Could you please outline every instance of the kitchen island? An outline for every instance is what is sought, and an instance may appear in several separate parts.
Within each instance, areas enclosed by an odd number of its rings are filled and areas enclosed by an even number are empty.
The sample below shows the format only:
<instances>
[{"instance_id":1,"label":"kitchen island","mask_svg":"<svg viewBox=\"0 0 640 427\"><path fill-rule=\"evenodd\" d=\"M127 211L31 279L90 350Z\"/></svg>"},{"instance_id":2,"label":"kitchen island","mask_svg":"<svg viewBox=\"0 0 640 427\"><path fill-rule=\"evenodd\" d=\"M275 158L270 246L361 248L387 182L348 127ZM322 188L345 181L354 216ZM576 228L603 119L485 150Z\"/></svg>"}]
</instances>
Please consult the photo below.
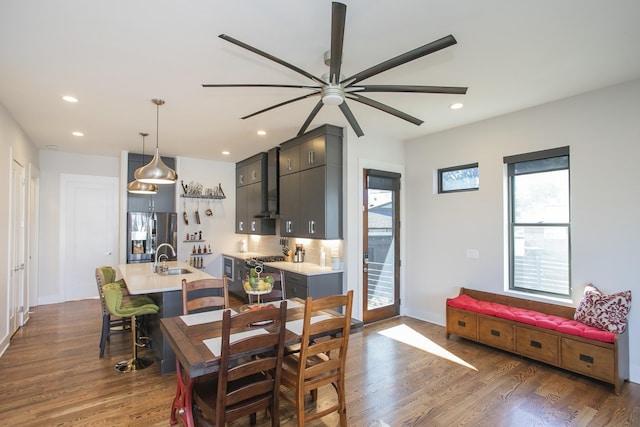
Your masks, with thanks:
<instances>
[{"instance_id":1,"label":"kitchen island","mask_svg":"<svg viewBox=\"0 0 640 427\"><path fill-rule=\"evenodd\" d=\"M165 264L171 271L178 273L181 268L182 274L161 275L153 272L153 263L119 264L119 270L127 286L129 293L133 295L145 295L151 298L160 308L158 315L149 315L148 334L152 340L151 349L155 355L160 365L160 370L163 375L175 371L175 356L169 344L165 339L160 329L160 319L182 315L182 278L189 281L212 278L212 276L184 262L176 261L170 261Z\"/></svg>"}]
</instances>

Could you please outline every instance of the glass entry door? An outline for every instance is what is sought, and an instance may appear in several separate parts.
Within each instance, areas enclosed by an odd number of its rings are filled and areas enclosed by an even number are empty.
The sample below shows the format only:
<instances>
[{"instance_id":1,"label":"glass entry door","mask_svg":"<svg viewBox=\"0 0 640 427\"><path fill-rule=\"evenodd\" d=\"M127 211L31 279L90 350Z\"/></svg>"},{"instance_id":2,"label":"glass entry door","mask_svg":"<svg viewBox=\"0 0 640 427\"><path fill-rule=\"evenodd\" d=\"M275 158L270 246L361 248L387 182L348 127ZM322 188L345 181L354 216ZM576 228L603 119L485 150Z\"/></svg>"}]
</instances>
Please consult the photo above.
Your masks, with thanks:
<instances>
[{"instance_id":1,"label":"glass entry door","mask_svg":"<svg viewBox=\"0 0 640 427\"><path fill-rule=\"evenodd\" d=\"M363 321L367 323L398 315L400 302L399 295L399 267L400 263L399 254L399 194L400 174L369 169L365 169L364 174L363 215L364 233L362 264L364 294Z\"/></svg>"}]
</instances>

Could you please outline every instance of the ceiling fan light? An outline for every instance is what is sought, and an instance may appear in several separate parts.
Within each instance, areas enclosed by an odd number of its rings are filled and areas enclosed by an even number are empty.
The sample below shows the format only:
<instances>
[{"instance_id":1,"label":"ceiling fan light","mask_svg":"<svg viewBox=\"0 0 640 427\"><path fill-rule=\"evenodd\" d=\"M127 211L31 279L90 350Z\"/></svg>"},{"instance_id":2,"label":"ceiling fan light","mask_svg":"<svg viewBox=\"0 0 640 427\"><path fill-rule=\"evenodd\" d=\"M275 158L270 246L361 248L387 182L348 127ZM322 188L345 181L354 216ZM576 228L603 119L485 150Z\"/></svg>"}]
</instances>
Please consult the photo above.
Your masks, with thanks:
<instances>
[{"instance_id":1,"label":"ceiling fan light","mask_svg":"<svg viewBox=\"0 0 640 427\"><path fill-rule=\"evenodd\" d=\"M325 105L338 105L342 104L343 100L341 96L333 94L329 94L324 96L323 96L322 100Z\"/></svg>"},{"instance_id":2,"label":"ceiling fan light","mask_svg":"<svg viewBox=\"0 0 640 427\"><path fill-rule=\"evenodd\" d=\"M165 164L160 157L158 148L157 147L153 159L148 164L137 169L134 174L136 180L143 183L156 184L172 184L176 182L177 178L176 172Z\"/></svg>"},{"instance_id":3,"label":"ceiling fan light","mask_svg":"<svg viewBox=\"0 0 640 427\"><path fill-rule=\"evenodd\" d=\"M127 192L135 194L157 194L158 190L158 186L155 184L144 183L137 180L135 180L127 184Z\"/></svg>"},{"instance_id":4,"label":"ceiling fan light","mask_svg":"<svg viewBox=\"0 0 640 427\"><path fill-rule=\"evenodd\" d=\"M330 85L332 84L322 87L322 98L323 104L328 105L339 105L343 103L344 99L344 91L341 86L335 85Z\"/></svg>"}]
</instances>

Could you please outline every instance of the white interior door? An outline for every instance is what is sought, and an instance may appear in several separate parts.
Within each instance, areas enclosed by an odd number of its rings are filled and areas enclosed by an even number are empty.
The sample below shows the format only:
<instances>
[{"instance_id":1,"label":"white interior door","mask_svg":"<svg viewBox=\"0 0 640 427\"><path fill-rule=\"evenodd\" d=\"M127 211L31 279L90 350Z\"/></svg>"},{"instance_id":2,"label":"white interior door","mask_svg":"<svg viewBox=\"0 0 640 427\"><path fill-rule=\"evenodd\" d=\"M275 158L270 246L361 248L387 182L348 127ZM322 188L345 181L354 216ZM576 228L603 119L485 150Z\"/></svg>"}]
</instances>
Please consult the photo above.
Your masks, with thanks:
<instances>
[{"instance_id":1,"label":"white interior door","mask_svg":"<svg viewBox=\"0 0 640 427\"><path fill-rule=\"evenodd\" d=\"M25 255L24 245L25 237L25 223L24 214L25 186L24 181L25 177L24 167L14 160L12 164L11 219L11 278L9 286L9 319L10 335L13 335L22 324L23 320L22 315L24 304L23 298L24 292L24 277Z\"/></svg>"},{"instance_id":2,"label":"white interior door","mask_svg":"<svg viewBox=\"0 0 640 427\"><path fill-rule=\"evenodd\" d=\"M104 265L117 266L118 254L118 178L80 175L61 175L61 252L62 257L61 282L64 289L64 297L65 301L98 297L95 279L95 268Z\"/></svg>"}]
</instances>

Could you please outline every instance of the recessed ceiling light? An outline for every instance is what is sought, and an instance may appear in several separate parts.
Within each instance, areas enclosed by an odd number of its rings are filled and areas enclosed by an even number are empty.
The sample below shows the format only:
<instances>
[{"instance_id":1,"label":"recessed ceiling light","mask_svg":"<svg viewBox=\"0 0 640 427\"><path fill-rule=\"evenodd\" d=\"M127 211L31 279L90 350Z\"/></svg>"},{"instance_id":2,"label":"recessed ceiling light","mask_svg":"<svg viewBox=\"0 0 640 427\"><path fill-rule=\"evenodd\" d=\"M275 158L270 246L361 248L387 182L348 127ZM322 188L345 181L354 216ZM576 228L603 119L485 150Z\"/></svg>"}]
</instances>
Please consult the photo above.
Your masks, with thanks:
<instances>
[{"instance_id":1,"label":"recessed ceiling light","mask_svg":"<svg viewBox=\"0 0 640 427\"><path fill-rule=\"evenodd\" d=\"M67 102L74 103L78 102L78 99L72 96L70 96L66 95L68 96L63 96L62 99Z\"/></svg>"},{"instance_id":2,"label":"recessed ceiling light","mask_svg":"<svg viewBox=\"0 0 640 427\"><path fill-rule=\"evenodd\" d=\"M449 106L450 109L455 110L463 108L463 104L461 103L454 103Z\"/></svg>"},{"instance_id":3,"label":"recessed ceiling light","mask_svg":"<svg viewBox=\"0 0 640 427\"><path fill-rule=\"evenodd\" d=\"M262 136L266 135L266 131L262 130L258 130L257 133L258 135Z\"/></svg>"},{"instance_id":4,"label":"recessed ceiling light","mask_svg":"<svg viewBox=\"0 0 640 427\"><path fill-rule=\"evenodd\" d=\"M84 135L84 133L78 131L74 131L73 133L72 131L72 135L79 137L85 136Z\"/></svg>"},{"instance_id":5,"label":"recessed ceiling light","mask_svg":"<svg viewBox=\"0 0 640 427\"><path fill-rule=\"evenodd\" d=\"M57 146L52 144L50 144L46 146L48 147L46 148L53 149L57 149Z\"/></svg>"},{"instance_id":6,"label":"recessed ceiling light","mask_svg":"<svg viewBox=\"0 0 640 427\"><path fill-rule=\"evenodd\" d=\"M226 151L222 151L222 154L226 156L227 156L231 153L230 152L225 150Z\"/></svg>"}]
</instances>

